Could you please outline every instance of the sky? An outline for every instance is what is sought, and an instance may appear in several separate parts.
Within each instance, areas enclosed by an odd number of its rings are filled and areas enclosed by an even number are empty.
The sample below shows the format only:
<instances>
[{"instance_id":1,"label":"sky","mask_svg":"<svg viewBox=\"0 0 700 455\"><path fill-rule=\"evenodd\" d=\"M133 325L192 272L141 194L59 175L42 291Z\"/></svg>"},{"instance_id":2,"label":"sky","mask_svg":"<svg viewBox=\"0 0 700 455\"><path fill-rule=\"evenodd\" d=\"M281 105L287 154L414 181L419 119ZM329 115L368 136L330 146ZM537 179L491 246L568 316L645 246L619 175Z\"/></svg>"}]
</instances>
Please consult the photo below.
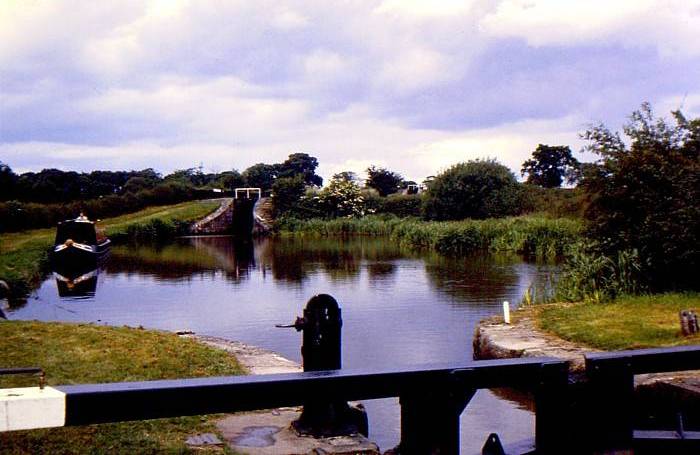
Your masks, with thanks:
<instances>
[{"instance_id":1,"label":"sky","mask_svg":"<svg viewBox=\"0 0 700 455\"><path fill-rule=\"evenodd\" d=\"M618 130L632 111L648 100L659 116L679 108L690 117L700 116L700 0L498 0L382 0L312 1L162 0L146 1L0 0L0 159L18 173L49 168L84 171L153 168L163 173L202 165L205 171L243 170L253 164L282 162L290 153L305 152L319 159L318 173L326 178L345 170L363 175L369 164L384 167L417 181L469 159L494 158L517 173L538 144L569 145L581 161L593 158L578 152L584 144L578 136L590 125L601 122Z\"/></svg>"}]
</instances>

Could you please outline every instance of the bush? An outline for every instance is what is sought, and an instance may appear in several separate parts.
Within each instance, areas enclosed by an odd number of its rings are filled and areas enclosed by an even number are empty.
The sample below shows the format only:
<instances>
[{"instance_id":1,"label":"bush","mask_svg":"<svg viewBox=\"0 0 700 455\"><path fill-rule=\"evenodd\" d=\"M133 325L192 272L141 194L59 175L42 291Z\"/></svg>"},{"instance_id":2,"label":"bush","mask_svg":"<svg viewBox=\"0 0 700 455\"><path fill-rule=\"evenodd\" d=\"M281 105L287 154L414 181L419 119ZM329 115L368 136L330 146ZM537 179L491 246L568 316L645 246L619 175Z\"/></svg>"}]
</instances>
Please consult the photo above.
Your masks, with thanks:
<instances>
[{"instance_id":1,"label":"bush","mask_svg":"<svg viewBox=\"0 0 700 455\"><path fill-rule=\"evenodd\" d=\"M521 186L508 168L493 160L476 160L455 165L436 177L430 182L423 210L423 215L426 219L441 220L456 220L468 218L478 219L504 217L517 214L521 210L522 194Z\"/></svg>"},{"instance_id":2,"label":"bush","mask_svg":"<svg viewBox=\"0 0 700 455\"><path fill-rule=\"evenodd\" d=\"M700 119L686 120L680 112L673 112L674 124L668 124L664 119L655 119L648 104L643 104L640 110L632 114L631 119L624 129L629 145L623 141L618 133L611 132L603 125L593 126L582 136L591 142L587 149L601 156L599 161L585 170L582 184L592 202L586 214L588 221L588 234L596 241L594 254L614 259L626 251L638 251L643 283L655 291L678 289L700 289L700 284L697 275L700 258Z\"/></svg>"},{"instance_id":3,"label":"bush","mask_svg":"<svg viewBox=\"0 0 700 455\"><path fill-rule=\"evenodd\" d=\"M333 218L338 217L356 217L363 216L366 212L365 201L361 189L355 182L342 179L333 179L328 186L321 190L318 195L319 204L326 215Z\"/></svg>"},{"instance_id":4,"label":"bush","mask_svg":"<svg viewBox=\"0 0 700 455\"><path fill-rule=\"evenodd\" d=\"M525 213L537 213L556 218L564 217L575 218L583 218L585 212L588 205L588 200L586 194L582 188L544 188L534 185L527 184L522 186L523 192L523 197L522 208Z\"/></svg>"},{"instance_id":5,"label":"bush","mask_svg":"<svg viewBox=\"0 0 700 455\"><path fill-rule=\"evenodd\" d=\"M376 210L376 213L381 213L392 214L401 217L421 217L422 197L417 195L392 194L387 197L382 199Z\"/></svg>"},{"instance_id":6,"label":"bush","mask_svg":"<svg viewBox=\"0 0 700 455\"><path fill-rule=\"evenodd\" d=\"M555 297L561 301L590 301L598 303L611 300L620 295L628 295L637 294L647 289L641 284L641 275L642 268L638 252L634 250L619 251L614 257L599 254L595 244L576 243L568 249L563 272L556 285Z\"/></svg>"},{"instance_id":7,"label":"bush","mask_svg":"<svg viewBox=\"0 0 700 455\"><path fill-rule=\"evenodd\" d=\"M301 198L305 192L305 183L302 175L297 175L293 177L282 177L275 180L272 186L273 204L275 216L279 216L284 213L292 211L298 206Z\"/></svg>"}]
</instances>

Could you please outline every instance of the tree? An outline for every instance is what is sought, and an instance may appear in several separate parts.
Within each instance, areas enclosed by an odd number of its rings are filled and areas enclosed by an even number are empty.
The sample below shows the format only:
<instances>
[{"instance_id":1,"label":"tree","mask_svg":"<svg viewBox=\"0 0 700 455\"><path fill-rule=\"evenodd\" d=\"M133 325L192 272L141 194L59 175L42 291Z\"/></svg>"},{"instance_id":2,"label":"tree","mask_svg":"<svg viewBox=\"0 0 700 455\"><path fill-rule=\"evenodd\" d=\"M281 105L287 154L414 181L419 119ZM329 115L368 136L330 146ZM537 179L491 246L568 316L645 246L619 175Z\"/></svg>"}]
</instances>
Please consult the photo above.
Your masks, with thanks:
<instances>
[{"instance_id":1,"label":"tree","mask_svg":"<svg viewBox=\"0 0 700 455\"><path fill-rule=\"evenodd\" d=\"M374 166L370 166L367 170L368 178L365 186L378 190L379 195L383 197L396 192L399 190L403 181L403 177L399 174L388 170L385 168L378 168Z\"/></svg>"},{"instance_id":2,"label":"tree","mask_svg":"<svg viewBox=\"0 0 700 455\"><path fill-rule=\"evenodd\" d=\"M356 183L342 178L332 179L328 186L322 189L319 193L319 201L324 211L331 217L348 217L363 216L365 213L365 201L360 186Z\"/></svg>"},{"instance_id":3,"label":"tree","mask_svg":"<svg viewBox=\"0 0 700 455\"><path fill-rule=\"evenodd\" d=\"M467 218L473 218L480 219L492 217L500 217L517 214L520 209L522 196L522 191L513 173L506 167L494 160L475 160L453 166L430 181L424 205L424 216L429 219L442 220L457 220Z\"/></svg>"},{"instance_id":4,"label":"tree","mask_svg":"<svg viewBox=\"0 0 700 455\"><path fill-rule=\"evenodd\" d=\"M134 194L147 189L152 189L155 185L155 183L150 181L143 177L136 176L129 178L123 187L123 193L130 193Z\"/></svg>"},{"instance_id":5,"label":"tree","mask_svg":"<svg viewBox=\"0 0 700 455\"><path fill-rule=\"evenodd\" d=\"M246 184L242 176L238 171L234 169L234 170L222 172L218 177L215 185L222 187L225 189L232 190L236 188L242 187Z\"/></svg>"},{"instance_id":6,"label":"tree","mask_svg":"<svg viewBox=\"0 0 700 455\"><path fill-rule=\"evenodd\" d=\"M0 201L8 200L13 198L16 192L17 180L18 180L17 176L10 167L2 162L0 162Z\"/></svg>"},{"instance_id":7,"label":"tree","mask_svg":"<svg viewBox=\"0 0 700 455\"><path fill-rule=\"evenodd\" d=\"M332 179L335 180L341 180L349 182L353 182L357 183L358 182L358 178L356 173L351 171L344 171L333 175Z\"/></svg>"},{"instance_id":8,"label":"tree","mask_svg":"<svg viewBox=\"0 0 700 455\"><path fill-rule=\"evenodd\" d=\"M273 200L273 205L276 217L286 212L293 211L298 204L305 191L306 186L302 175L297 175L293 177L282 177L275 180L272 186Z\"/></svg>"},{"instance_id":9,"label":"tree","mask_svg":"<svg viewBox=\"0 0 700 455\"><path fill-rule=\"evenodd\" d=\"M300 174L307 185L311 185L319 187L323 184L323 178L315 174L315 170L318 165L318 161L316 158L304 153L295 153L289 155L288 159L279 165L278 166L278 177L293 177Z\"/></svg>"},{"instance_id":10,"label":"tree","mask_svg":"<svg viewBox=\"0 0 700 455\"><path fill-rule=\"evenodd\" d=\"M258 163L246 169L242 174L246 186L260 188L264 191L269 191L272 187L274 181L277 177L278 171L276 166L262 163Z\"/></svg>"},{"instance_id":11,"label":"tree","mask_svg":"<svg viewBox=\"0 0 700 455\"><path fill-rule=\"evenodd\" d=\"M567 146L552 146L540 144L532 154L532 158L524 162L521 171L522 176L528 175L526 183L548 188L560 187L564 179L570 184L575 182L578 178L579 162L572 155L570 148Z\"/></svg>"},{"instance_id":12,"label":"tree","mask_svg":"<svg viewBox=\"0 0 700 455\"><path fill-rule=\"evenodd\" d=\"M623 133L629 138L628 146L617 132L613 133L602 124L593 126L581 136L590 142L586 149L601 157L596 163L587 167L581 183L591 201L587 213L589 235L596 241L599 252L610 257L615 257L626 251L636 251L641 265L643 278L652 290L663 290L677 288L700 288L697 273L700 262L700 118L688 121L680 111L672 112L674 123L670 124L662 118L654 118L650 105L644 102L640 110L634 112Z\"/></svg>"}]
</instances>

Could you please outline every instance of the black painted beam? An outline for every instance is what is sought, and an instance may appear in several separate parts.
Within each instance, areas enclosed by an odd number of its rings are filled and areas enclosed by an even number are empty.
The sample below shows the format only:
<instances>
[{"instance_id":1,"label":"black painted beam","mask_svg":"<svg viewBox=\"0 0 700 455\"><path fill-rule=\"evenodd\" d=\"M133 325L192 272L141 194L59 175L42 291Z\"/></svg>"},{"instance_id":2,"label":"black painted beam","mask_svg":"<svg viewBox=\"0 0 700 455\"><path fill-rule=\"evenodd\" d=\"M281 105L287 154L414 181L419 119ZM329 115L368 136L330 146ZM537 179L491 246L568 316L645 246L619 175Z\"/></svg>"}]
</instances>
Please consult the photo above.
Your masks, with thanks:
<instances>
[{"instance_id":1,"label":"black painted beam","mask_svg":"<svg viewBox=\"0 0 700 455\"><path fill-rule=\"evenodd\" d=\"M463 365L446 364L382 370L340 370L271 375L221 377L64 386L54 387L66 394L66 425L73 425L240 411L299 405L308 399L329 398L348 401L399 396L423 388L436 389L452 388L459 390L509 386L528 387L539 383L545 365L559 365L563 368L567 362L548 358L526 358L469 362Z\"/></svg>"},{"instance_id":2,"label":"black painted beam","mask_svg":"<svg viewBox=\"0 0 700 455\"><path fill-rule=\"evenodd\" d=\"M627 363L631 369L632 374L652 373L700 369L700 346L681 346L677 347L645 349L585 354L587 370L601 368L608 368L623 363Z\"/></svg>"}]
</instances>

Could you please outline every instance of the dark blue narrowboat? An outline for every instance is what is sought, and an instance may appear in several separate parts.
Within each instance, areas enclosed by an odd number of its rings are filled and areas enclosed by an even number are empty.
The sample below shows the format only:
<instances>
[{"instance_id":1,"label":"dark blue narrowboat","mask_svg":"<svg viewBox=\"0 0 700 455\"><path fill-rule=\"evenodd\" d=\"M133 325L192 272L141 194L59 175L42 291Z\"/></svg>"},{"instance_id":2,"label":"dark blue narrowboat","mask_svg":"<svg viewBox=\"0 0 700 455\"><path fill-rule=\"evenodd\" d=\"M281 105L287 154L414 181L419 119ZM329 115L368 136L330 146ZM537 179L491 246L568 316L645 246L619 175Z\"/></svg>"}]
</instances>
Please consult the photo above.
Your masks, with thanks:
<instances>
[{"instance_id":1,"label":"dark blue narrowboat","mask_svg":"<svg viewBox=\"0 0 700 455\"><path fill-rule=\"evenodd\" d=\"M99 266L102 260L107 256L110 246L110 241L101 230L97 229L96 224L82 214L77 218L60 222L57 227L56 236L52 256L54 270L74 270L78 269L87 270L92 270Z\"/></svg>"}]
</instances>

